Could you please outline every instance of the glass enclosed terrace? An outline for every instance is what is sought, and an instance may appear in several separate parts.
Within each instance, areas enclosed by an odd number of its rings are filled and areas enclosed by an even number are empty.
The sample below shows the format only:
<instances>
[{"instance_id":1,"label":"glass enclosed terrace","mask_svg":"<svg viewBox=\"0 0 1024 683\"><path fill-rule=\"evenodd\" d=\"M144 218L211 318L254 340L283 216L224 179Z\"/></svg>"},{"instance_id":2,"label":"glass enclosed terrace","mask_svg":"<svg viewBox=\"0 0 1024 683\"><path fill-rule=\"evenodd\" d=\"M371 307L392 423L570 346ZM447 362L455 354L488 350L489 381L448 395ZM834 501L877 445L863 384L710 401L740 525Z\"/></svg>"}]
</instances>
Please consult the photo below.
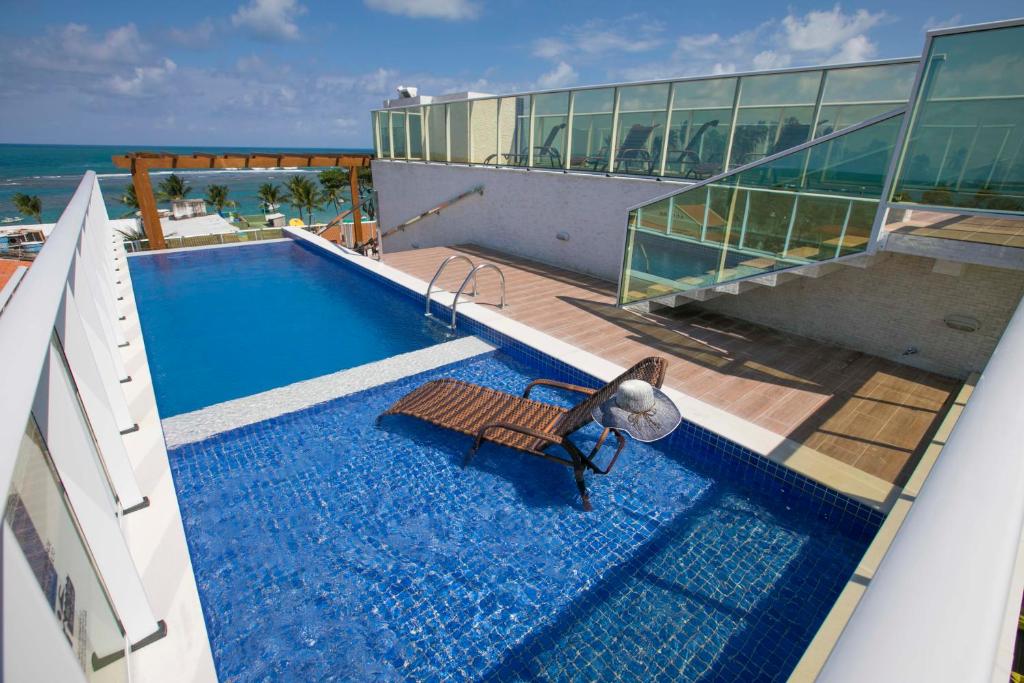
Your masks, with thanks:
<instances>
[{"instance_id":1,"label":"glass enclosed terrace","mask_svg":"<svg viewBox=\"0 0 1024 683\"><path fill-rule=\"evenodd\" d=\"M768 73L707 77L539 92L394 108L372 112L377 158L653 176L700 180L759 160L907 104L919 60L903 59L841 67L797 69Z\"/></svg>"}]
</instances>

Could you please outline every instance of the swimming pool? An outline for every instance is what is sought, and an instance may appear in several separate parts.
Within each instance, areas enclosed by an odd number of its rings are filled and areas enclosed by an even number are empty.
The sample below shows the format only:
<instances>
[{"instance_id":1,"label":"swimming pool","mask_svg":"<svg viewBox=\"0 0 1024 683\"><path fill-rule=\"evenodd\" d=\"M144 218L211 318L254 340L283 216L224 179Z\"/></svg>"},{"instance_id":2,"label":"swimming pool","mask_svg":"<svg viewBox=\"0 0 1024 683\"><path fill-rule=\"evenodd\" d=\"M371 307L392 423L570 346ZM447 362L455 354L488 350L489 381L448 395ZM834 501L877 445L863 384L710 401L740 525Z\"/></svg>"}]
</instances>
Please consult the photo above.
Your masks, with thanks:
<instances>
[{"instance_id":1,"label":"swimming pool","mask_svg":"<svg viewBox=\"0 0 1024 683\"><path fill-rule=\"evenodd\" d=\"M331 259L292 239L277 242L132 256L128 260L158 404L163 418L428 346L446 338L447 330L435 321L423 318L422 309L412 300L395 294L354 269L341 267Z\"/></svg>"},{"instance_id":2,"label":"swimming pool","mask_svg":"<svg viewBox=\"0 0 1024 683\"><path fill-rule=\"evenodd\" d=\"M570 470L491 444L484 447L468 467L461 464L471 440L402 416L375 418L404 393L433 378L454 377L517 393L536 376L594 385L595 379L467 320L466 333L486 337L469 356L390 379L380 372L381 382L293 412L243 425L168 451L218 674L222 680L785 680L851 575L879 522L855 503L766 463L687 422L671 438L651 444L631 443L609 476L588 478L595 512L582 513ZM422 357L444 358L443 348L475 341L471 335L347 370L345 376ZM573 396L542 389L536 398L568 406ZM600 432L593 424L578 434L578 445L588 450ZM381 285L358 273L353 285L378 294ZM417 300L385 287L389 307L394 299L417 307ZM329 267L348 271L354 266L326 260Z\"/></svg>"}]
</instances>

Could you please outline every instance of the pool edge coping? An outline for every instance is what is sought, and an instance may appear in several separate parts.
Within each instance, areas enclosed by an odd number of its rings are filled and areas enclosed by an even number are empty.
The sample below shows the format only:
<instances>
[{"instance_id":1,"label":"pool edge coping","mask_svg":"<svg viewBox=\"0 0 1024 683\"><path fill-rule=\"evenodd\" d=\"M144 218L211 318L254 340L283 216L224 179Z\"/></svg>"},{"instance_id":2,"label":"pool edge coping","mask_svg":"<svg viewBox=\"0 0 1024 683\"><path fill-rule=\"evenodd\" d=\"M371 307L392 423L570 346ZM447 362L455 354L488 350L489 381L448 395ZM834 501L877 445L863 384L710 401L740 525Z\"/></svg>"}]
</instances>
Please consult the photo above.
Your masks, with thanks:
<instances>
[{"instance_id":1,"label":"pool edge coping","mask_svg":"<svg viewBox=\"0 0 1024 683\"><path fill-rule=\"evenodd\" d=\"M117 308L124 319L119 323L129 345L118 350L132 379L122 385L132 414L137 420L138 430L122 435L142 493L149 499L149 506L121 518L121 528L154 612L167 622L167 636L129 655L129 667L133 679L150 680L169 670L178 670L190 680L202 683L219 681L182 517L176 488L173 480L135 297L130 268L124 268L117 294L124 299ZM115 243L115 256L126 259L130 255L121 243Z\"/></svg>"},{"instance_id":2,"label":"pool edge coping","mask_svg":"<svg viewBox=\"0 0 1024 683\"><path fill-rule=\"evenodd\" d=\"M946 412L919 461L853 573L787 680L791 683L811 683L818 677L836 645L911 509L920 490L941 454L944 446L972 393L981 373L972 373L963 384ZM1017 573L1024 571L1024 544L1018 551ZM1016 627L1016 618L1011 622Z\"/></svg>"},{"instance_id":3,"label":"pool edge coping","mask_svg":"<svg viewBox=\"0 0 1024 683\"><path fill-rule=\"evenodd\" d=\"M679 407L685 419L778 465L837 492L884 515L892 509L901 493L899 487L730 413L675 389L666 386L665 391ZM609 380L622 373L624 368L473 302L459 301L459 314L598 379ZM393 267L339 246L323 238L295 228L285 227L284 234L334 256L407 289L416 296L423 297L428 283ZM441 289L431 291L431 300L450 308L455 294Z\"/></svg>"}]
</instances>

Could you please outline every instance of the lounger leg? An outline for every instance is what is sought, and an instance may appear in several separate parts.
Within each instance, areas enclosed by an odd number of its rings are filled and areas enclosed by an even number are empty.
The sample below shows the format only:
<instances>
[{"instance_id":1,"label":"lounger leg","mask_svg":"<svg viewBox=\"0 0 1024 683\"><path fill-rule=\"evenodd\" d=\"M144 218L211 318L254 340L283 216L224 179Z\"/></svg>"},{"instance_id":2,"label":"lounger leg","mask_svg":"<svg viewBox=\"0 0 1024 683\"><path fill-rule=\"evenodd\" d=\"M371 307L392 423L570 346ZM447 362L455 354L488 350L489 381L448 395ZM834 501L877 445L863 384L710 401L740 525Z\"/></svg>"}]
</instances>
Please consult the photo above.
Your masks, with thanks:
<instances>
[{"instance_id":1,"label":"lounger leg","mask_svg":"<svg viewBox=\"0 0 1024 683\"><path fill-rule=\"evenodd\" d=\"M585 468L581 462L574 467L574 473L577 485L582 499L584 511L588 512L592 510L592 507L584 478Z\"/></svg>"},{"instance_id":2,"label":"lounger leg","mask_svg":"<svg viewBox=\"0 0 1024 683\"><path fill-rule=\"evenodd\" d=\"M464 467L469 465L473 458L476 454L481 444L481 440L478 438L470 448L465 457L463 464Z\"/></svg>"}]
</instances>

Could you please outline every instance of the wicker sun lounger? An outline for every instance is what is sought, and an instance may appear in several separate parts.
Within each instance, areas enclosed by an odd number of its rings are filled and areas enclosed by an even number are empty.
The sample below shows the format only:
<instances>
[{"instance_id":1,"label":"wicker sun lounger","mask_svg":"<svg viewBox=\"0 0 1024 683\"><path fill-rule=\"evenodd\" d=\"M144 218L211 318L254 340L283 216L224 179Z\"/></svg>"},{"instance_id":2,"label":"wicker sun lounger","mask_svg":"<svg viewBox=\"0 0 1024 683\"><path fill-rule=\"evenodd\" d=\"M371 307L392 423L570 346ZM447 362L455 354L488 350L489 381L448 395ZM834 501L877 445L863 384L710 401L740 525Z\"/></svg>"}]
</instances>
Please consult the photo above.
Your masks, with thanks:
<instances>
[{"instance_id":1,"label":"wicker sun lounger","mask_svg":"<svg viewBox=\"0 0 1024 683\"><path fill-rule=\"evenodd\" d=\"M606 428L589 454L583 454L568 437L591 421L591 409L612 397L620 384L628 379L640 379L660 388L665 378L666 362L662 357L648 357L598 390L542 379L530 382L522 397L454 379L435 380L419 387L400 399L380 416L402 414L424 420L438 426L475 437L475 441L467 456L466 463L470 461L484 441L490 441L571 467L582 498L584 509L589 511L591 506L584 480L584 472L589 469L599 474L608 474L625 445L625 437L617 430ZM529 395L534 386L547 386L582 394L587 397L570 410L530 399ZM611 432L619 444L608 465L602 469L592 461ZM552 446L559 446L568 454L568 458L547 452Z\"/></svg>"}]
</instances>

